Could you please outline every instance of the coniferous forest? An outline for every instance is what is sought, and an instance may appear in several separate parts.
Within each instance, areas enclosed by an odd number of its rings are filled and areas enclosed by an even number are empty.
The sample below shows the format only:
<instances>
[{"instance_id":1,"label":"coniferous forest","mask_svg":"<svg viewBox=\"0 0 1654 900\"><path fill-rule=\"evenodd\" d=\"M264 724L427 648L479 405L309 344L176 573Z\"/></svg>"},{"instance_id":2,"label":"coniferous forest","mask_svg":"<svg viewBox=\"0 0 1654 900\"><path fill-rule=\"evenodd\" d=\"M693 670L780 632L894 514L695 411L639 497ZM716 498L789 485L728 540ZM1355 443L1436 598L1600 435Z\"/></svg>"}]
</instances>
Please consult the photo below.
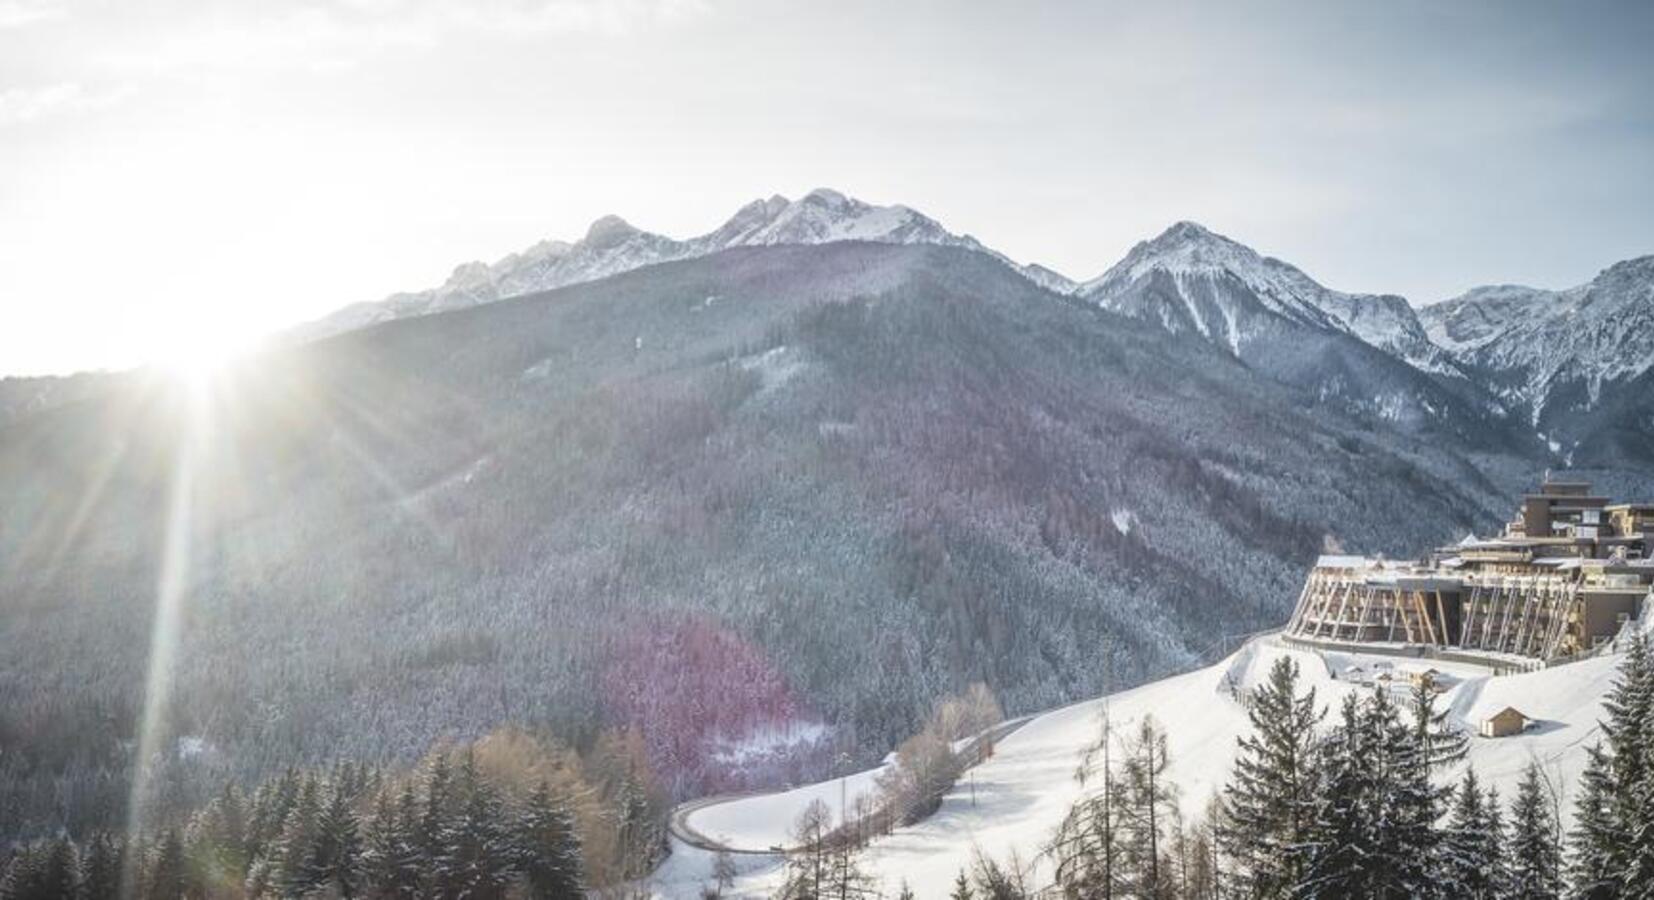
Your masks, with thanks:
<instances>
[{"instance_id":1,"label":"coniferous forest","mask_svg":"<svg viewBox=\"0 0 1654 900\"><path fill-rule=\"evenodd\" d=\"M0 896L12 900L67 900L71 898L202 898L311 897L363 898L570 898L647 875L665 852L665 802L642 762L642 748L635 735L610 735L584 755L518 731L506 730L462 747L439 747L415 769L397 772L344 762L323 771L289 770L248 790L232 783L192 815L131 834L107 831L35 841L12 850L0 876Z\"/></svg>"}]
</instances>

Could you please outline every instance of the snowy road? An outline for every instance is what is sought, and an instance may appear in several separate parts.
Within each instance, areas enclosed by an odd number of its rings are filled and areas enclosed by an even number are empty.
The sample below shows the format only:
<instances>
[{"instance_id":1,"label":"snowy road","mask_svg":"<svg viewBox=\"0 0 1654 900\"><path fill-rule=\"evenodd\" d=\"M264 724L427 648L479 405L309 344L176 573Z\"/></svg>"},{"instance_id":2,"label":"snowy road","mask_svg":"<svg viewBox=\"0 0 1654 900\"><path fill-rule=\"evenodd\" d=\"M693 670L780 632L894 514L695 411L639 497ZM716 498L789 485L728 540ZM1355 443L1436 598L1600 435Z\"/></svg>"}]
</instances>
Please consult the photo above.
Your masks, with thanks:
<instances>
[{"instance_id":1,"label":"snowy road","mask_svg":"<svg viewBox=\"0 0 1654 900\"><path fill-rule=\"evenodd\" d=\"M842 818L843 812L838 807L841 798L859 796L874 790L877 778L887 767L882 766L844 778L779 792L714 796L685 802L674 809L668 821L669 831L673 837L687 845L705 851L757 855L781 855L792 849L757 835L743 833L738 821L745 818L769 827L778 819L790 822L812 801L819 799L826 803L835 817ZM983 747L994 745L1031 720L1032 715L1003 722L986 732L971 739L960 751L970 762L967 769L984 760ZM690 821L698 815L704 821L698 826Z\"/></svg>"}]
</instances>

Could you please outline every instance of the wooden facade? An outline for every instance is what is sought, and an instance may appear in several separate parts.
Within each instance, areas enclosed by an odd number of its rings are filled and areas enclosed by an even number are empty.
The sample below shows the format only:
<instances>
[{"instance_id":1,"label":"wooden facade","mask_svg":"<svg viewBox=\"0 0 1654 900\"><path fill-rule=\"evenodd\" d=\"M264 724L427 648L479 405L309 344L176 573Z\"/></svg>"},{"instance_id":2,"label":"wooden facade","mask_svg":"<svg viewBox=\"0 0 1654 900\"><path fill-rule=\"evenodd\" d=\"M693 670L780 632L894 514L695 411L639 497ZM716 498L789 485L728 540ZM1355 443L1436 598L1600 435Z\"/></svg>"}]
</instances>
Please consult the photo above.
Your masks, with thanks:
<instances>
[{"instance_id":1,"label":"wooden facade","mask_svg":"<svg viewBox=\"0 0 1654 900\"><path fill-rule=\"evenodd\" d=\"M1592 651L1616 635L1654 593L1654 543L1645 529L1654 519L1654 506L1643 504L1612 505L1580 483L1548 483L1540 493L1525 496L1522 509L1497 539L1473 539L1440 549L1423 561L1397 562L1349 556L1322 556L1309 574L1286 632L1295 638L1330 643L1385 643L1547 660L1564 659Z\"/></svg>"}]
</instances>

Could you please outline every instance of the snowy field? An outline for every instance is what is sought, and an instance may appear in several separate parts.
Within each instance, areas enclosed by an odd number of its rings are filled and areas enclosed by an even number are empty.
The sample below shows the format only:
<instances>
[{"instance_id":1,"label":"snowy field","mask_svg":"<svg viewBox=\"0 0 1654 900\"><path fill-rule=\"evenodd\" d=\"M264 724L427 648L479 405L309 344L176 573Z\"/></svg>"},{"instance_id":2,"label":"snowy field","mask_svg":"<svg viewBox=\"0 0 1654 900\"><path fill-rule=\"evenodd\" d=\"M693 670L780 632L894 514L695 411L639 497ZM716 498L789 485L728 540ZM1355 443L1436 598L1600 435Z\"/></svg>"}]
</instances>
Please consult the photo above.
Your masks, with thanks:
<instances>
[{"instance_id":1,"label":"snowy field","mask_svg":"<svg viewBox=\"0 0 1654 900\"><path fill-rule=\"evenodd\" d=\"M1601 698L1613 679L1619 656L1601 657L1535 673L1494 677L1471 665L1290 649L1273 638L1262 638L1218 664L1114 695L1106 699L1117 735L1129 731L1145 715L1152 715L1167 729L1172 760L1168 775L1179 787L1185 816L1193 820L1228 777L1237 738L1249 729L1244 709L1230 696L1230 687L1248 688L1262 680L1275 659L1286 654L1299 660L1301 689L1313 686L1331 721L1344 694L1372 688L1352 682L1389 671L1403 691L1408 673L1434 666L1451 680L1441 703L1470 738L1468 759L1443 777L1457 779L1470 764L1508 800L1529 760L1538 760L1555 784L1572 785L1584 764L1585 749L1600 738ZM861 857L864 868L879 877L891 894L905 878L919 898L945 898L955 873L969 866L976 849L1003 860L1014 853L1033 868L1032 884L1046 884L1050 873L1040 850L1082 790L1072 777L1085 747L1096 739L1103 700L1091 700L1040 715L1002 741L993 758L974 769L975 802L967 779L959 783L932 818L876 841ZM686 821L703 834L728 837L730 846L759 848L790 844L790 826L810 800L821 799L837 812L840 788L837 780L773 795L748 798L695 811ZM673 855L656 874L652 888L661 897L693 897L708 880L713 854L675 843ZM771 896L783 876L776 857L736 856L742 874L732 894L744 897ZM1536 720L1524 734L1498 739L1474 737L1480 720L1510 705ZM849 778L850 796L871 786L875 770ZM1572 797L1563 795L1565 821Z\"/></svg>"}]
</instances>

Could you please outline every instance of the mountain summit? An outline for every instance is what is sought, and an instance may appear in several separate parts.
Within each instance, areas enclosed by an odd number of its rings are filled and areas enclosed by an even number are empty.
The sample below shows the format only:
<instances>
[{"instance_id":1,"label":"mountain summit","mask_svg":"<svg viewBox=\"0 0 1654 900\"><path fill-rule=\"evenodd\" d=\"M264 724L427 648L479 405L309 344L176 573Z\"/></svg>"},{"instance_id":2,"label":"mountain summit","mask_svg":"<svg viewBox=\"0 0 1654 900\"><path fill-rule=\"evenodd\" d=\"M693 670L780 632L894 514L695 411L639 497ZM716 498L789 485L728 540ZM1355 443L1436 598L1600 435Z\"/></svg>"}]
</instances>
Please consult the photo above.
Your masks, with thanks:
<instances>
[{"instance_id":1,"label":"mountain summit","mask_svg":"<svg viewBox=\"0 0 1654 900\"><path fill-rule=\"evenodd\" d=\"M1141 242L1103 275L1080 286L1077 293L1125 314L1160 321L1173 331L1197 333L1242 355L1242 345L1270 330L1257 317L1277 317L1311 328L1342 332L1395 355L1424 371L1449 372L1452 366L1442 351L1430 342L1411 307L1399 296L1343 293L1326 288L1295 267L1189 221L1179 221L1152 240Z\"/></svg>"},{"instance_id":2,"label":"mountain summit","mask_svg":"<svg viewBox=\"0 0 1654 900\"><path fill-rule=\"evenodd\" d=\"M1423 309L1419 315L1430 337L1485 382L1549 440L1553 450L1570 459L1579 444L1636 444L1647 440L1644 433L1628 426L1641 421L1654 426L1654 256L1645 256L1611 265L1586 284L1557 292L1510 284L1482 287Z\"/></svg>"},{"instance_id":3,"label":"mountain summit","mask_svg":"<svg viewBox=\"0 0 1654 900\"><path fill-rule=\"evenodd\" d=\"M578 242L545 241L489 264L478 261L461 264L441 287L394 295L383 301L355 304L293 330L289 336L299 341L316 339L391 320L457 309L601 278L653 264L708 255L735 247L863 241L894 244L927 244L959 247L993 256L1047 289L1066 294L1076 283L1044 267L1019 265L968 235L955 235L935 220L905 205L874 205L828 188L815 189L795 201L779 195L746 203L718 229L684 241L644 231L613 214L597 219Z\"/></svg>"}]
</instances>

